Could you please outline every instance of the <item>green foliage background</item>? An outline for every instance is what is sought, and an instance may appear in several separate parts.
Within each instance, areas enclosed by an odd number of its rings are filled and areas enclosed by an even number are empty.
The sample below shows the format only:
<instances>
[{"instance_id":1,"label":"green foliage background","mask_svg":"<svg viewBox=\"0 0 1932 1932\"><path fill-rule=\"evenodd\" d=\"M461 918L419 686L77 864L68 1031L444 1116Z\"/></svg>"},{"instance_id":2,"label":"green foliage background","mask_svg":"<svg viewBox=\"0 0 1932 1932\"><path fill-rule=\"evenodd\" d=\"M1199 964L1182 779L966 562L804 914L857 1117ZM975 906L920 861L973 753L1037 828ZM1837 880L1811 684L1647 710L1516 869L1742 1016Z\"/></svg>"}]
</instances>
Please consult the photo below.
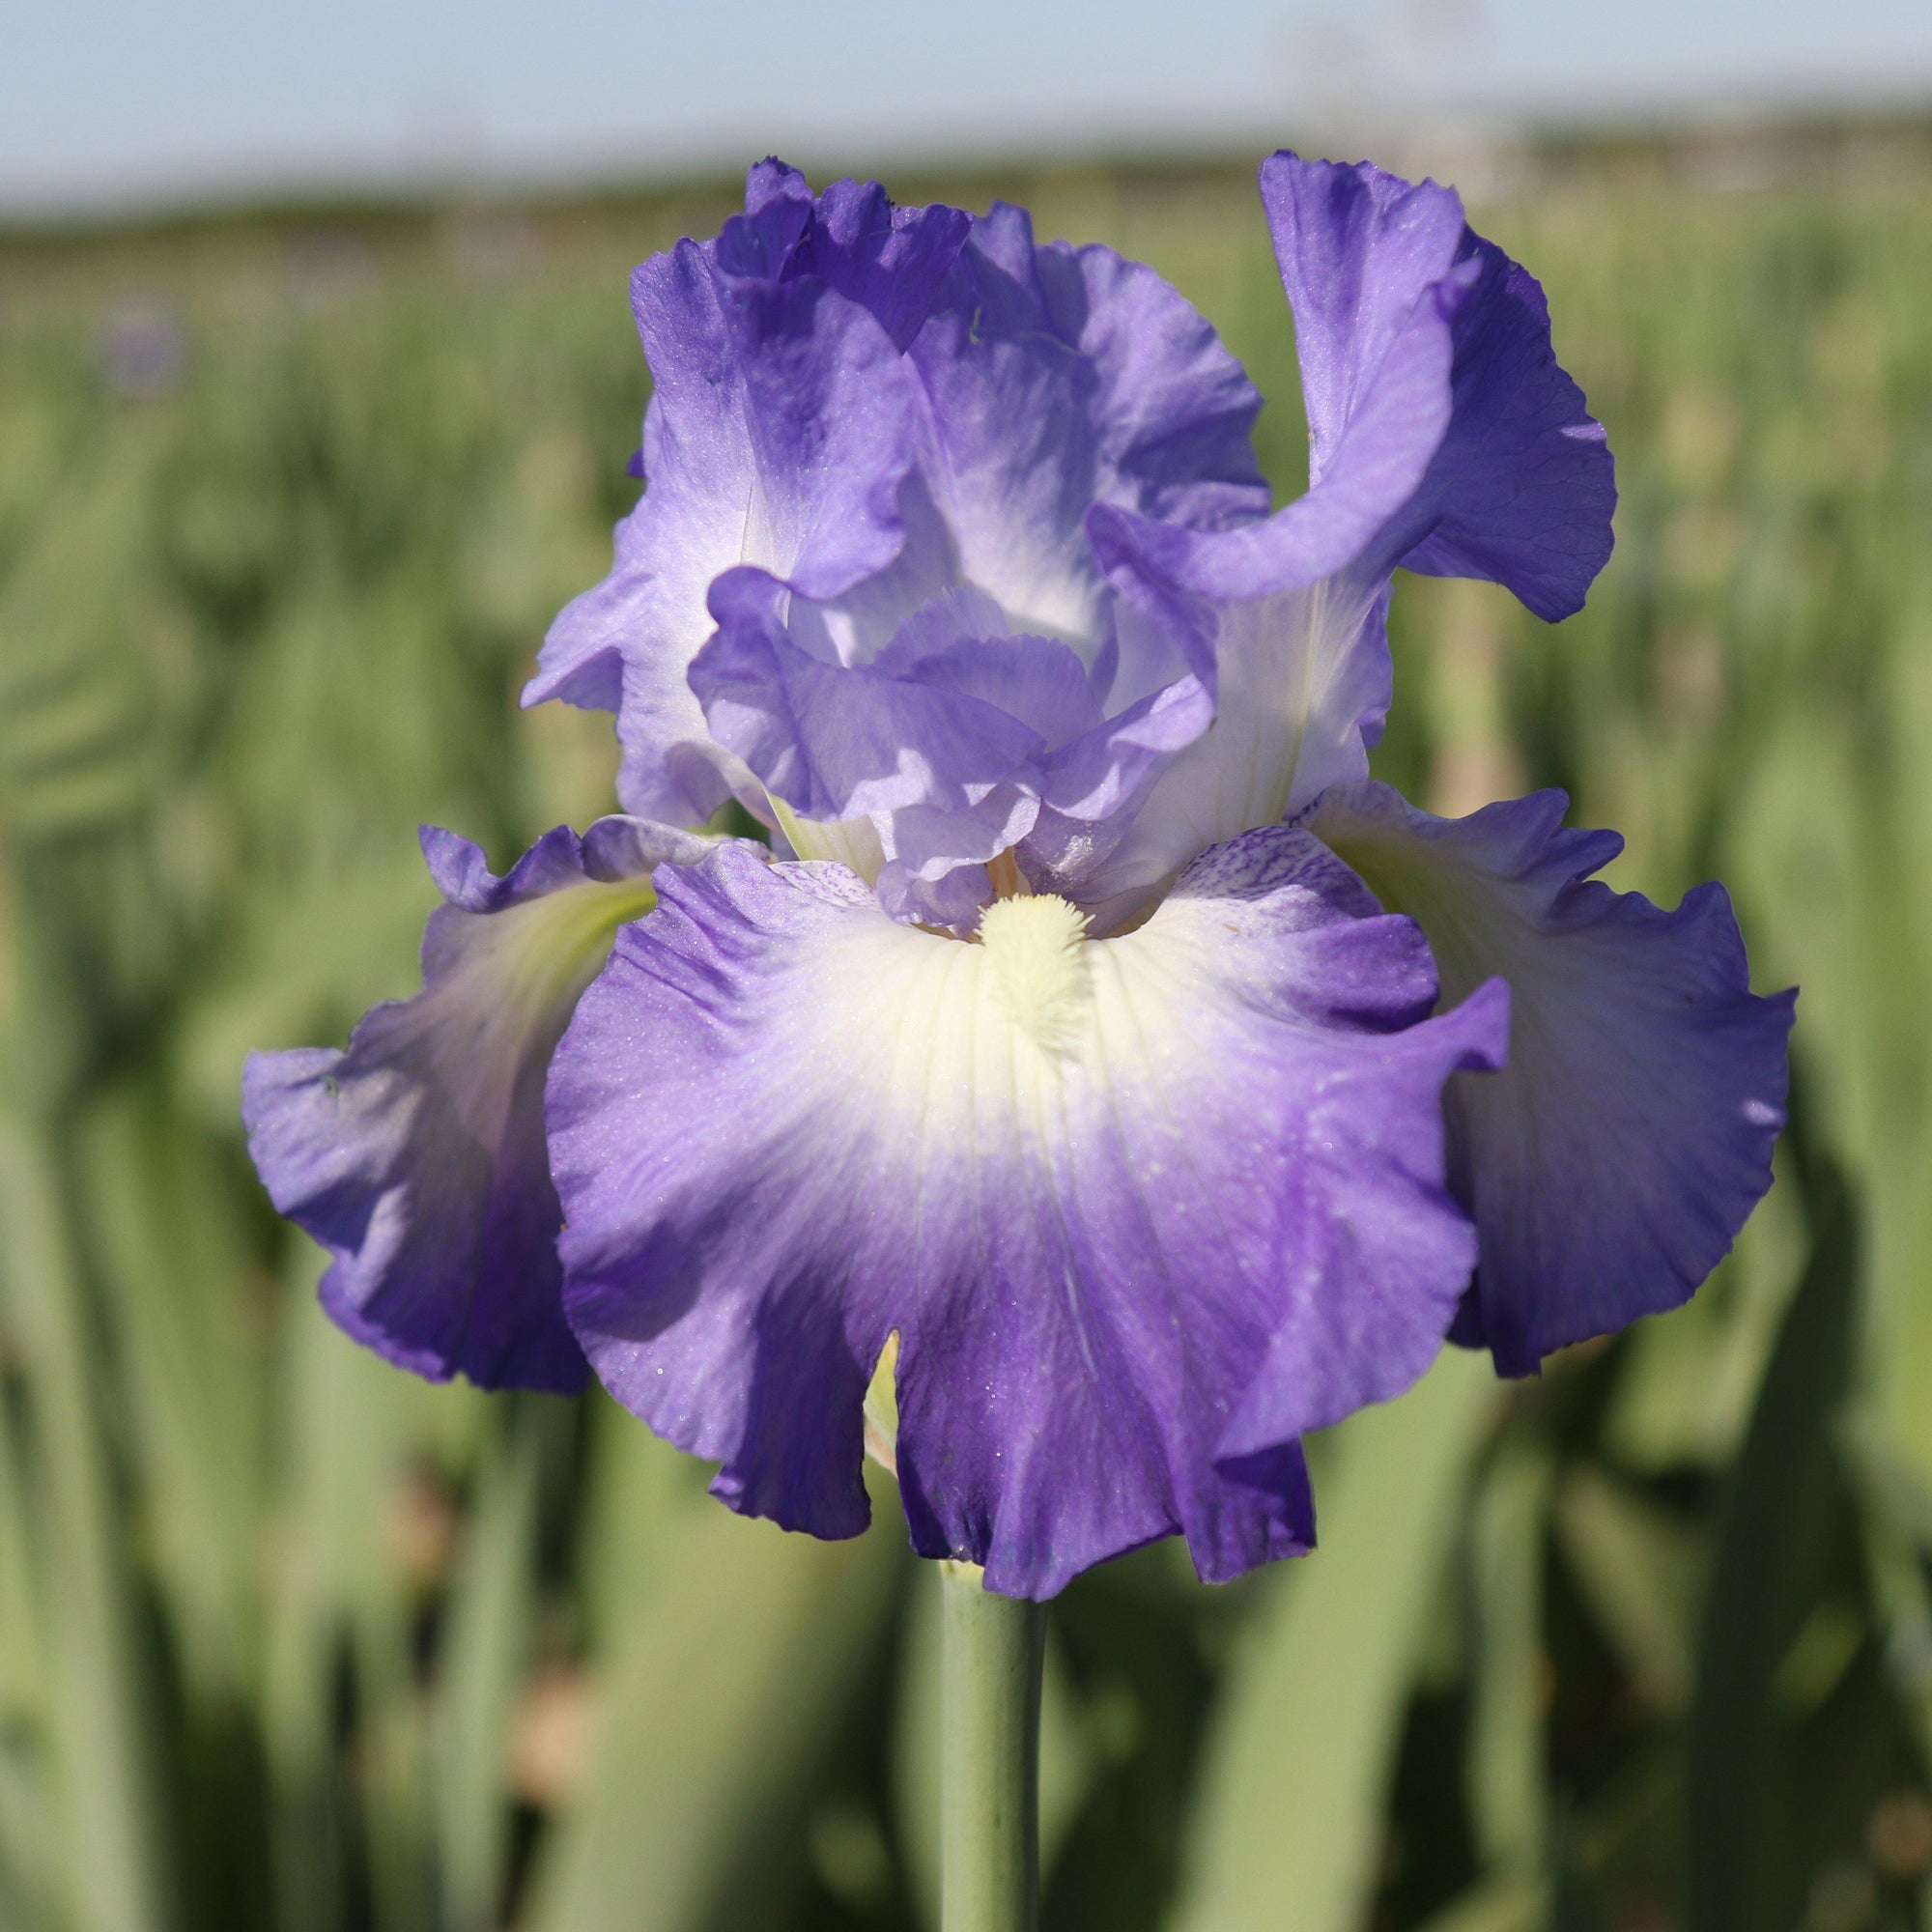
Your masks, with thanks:
<instances>
[{"instance_id":1,"label":"green foliage background","mask_svg":"<svg viewBox=\"0 0 1932 1932\"><path fill-rule=\"evenodd\" d=\"M431 891L413 847L420 819L477 835L500 866L541 828L609 809L608 724L513 702L548 616L603 571L646 384L623 298L628 263L724 212L724 191L533 211L319 212L113 235L0 239L0 1926L30 1931L691 1932L931 1925L935 1602L882 1487L872 1534L825 1547L730 1518L689 1466L594 1393L578 1404L426 1387L355 1351L315 1310L316 1252L270 1214L243 1159L235 1109L246 1049L337 1039L366 1004L407 992ZM1838 1932L1918 1924L1932 1851L1932 171L1911 159L1739 190L1634 153L1544 163L1481 215L1548 285L1561 352L1609 426L1623 488L1616 554L1582 616L1548 631L1492 588L1406 580L1397 593L1398 700L1380 770L1446 810L1546 782L1633 841L1610 876L1666 900L1712 873L1732 884L1763 988L1802 981L1796 1120L1774 1194L1695 1303L1508 1388L1454 1350L1415 1393L1316 1444L1321 1552L1213 1592L1161 1547L1085 1577L1054 1609L1046 1715L1047 1924L1057 1932L1503 1932L1527 1927ZM1107 240L1160 266L1215 320L1269 397L1263 455L1287 495L1302 467L1291 334L1247 177L1207 169L897 185L1031 201L1043 233ZM186 360L135 396L125 345L178 330Z\"/></svg>"}]
</instances>

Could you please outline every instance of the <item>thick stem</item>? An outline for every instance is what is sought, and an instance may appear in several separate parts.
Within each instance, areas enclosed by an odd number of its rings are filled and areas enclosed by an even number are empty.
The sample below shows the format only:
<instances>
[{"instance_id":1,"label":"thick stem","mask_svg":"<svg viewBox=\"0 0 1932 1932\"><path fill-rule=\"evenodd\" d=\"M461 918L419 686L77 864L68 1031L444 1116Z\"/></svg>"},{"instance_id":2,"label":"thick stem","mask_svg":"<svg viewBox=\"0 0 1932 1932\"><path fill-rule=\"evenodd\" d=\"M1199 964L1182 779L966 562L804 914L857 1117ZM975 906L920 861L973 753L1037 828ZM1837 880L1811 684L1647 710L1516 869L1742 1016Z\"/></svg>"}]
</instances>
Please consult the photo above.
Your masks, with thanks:
<instances>
[{"instance_id":1,"label":"thick stem","mask_svg":"<svg viewBox=\"0 0 1932 1932\"><path fill-rule=\"evenodd\" d=\"M941 1847L942 1932L1036 1932L1038 1901L1037 1772L1039 1702L1044 1632L1043 1605L988 1593L978 1566L945 1561L941 1569L943 1603Z\"/></svg>"}]
</instances>

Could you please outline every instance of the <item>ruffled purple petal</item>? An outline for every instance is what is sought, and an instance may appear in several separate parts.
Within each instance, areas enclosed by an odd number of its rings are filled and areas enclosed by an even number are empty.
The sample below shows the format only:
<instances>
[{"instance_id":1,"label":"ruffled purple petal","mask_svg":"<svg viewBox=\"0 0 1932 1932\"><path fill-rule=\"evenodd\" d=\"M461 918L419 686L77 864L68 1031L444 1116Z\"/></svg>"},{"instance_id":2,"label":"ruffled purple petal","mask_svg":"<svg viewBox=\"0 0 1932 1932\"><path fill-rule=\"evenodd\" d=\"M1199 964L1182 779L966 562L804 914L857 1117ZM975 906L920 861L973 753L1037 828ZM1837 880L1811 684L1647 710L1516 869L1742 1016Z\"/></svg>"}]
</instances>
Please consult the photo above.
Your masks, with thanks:
<instances>
[{"instance_id":1,"label":"ruffled purple petal","mask_svg":"<svg viewBox=\"0 0 1932 1932\"><path fill-rule=\"evenodd\" d=\"M1477 1288L1457 1338L1488 1343L1503 1374L1527 1374L1550 1350L1684 1302L1722 1256L1771 1180L1771 1150L1782 1122L1794 994L1752 996L1743 940L1721 886L1699 886L1672 913L1588 878L1622 848L1616 834L1563 829L1564 794L1549 790L1448 822L1414 810L1388 787L1365 782L1325 793L1305 823L1363 876L1385 905L1415 917L1431 940L1447 1000L1494 974L1509 981L1514 1012L1508 1070L1491 1080L1455 1083L1449 1094L1453 1157L1459 1193L1472 1204L1481 1241Z\"/></svg>"},{"instance_id":2,"label":"ruffled purple petal","mask_svg":"<svg viewBox=\"0 0 1932 1932\"><path fill-rule=\"evenodd\" d=\"M1083 528L1088 511L1098 502L1199 526L1219 527L1264 516L1269 497L1249 440L1261 398L1208 324L1153 271L1098 246L1037 245L1026 211L999 203L974 225L940 305L909 351L925 389L927 438L922 468L963 580L989 593L1008 614L1009 630L1060 638L1091 657L1107 639L1109 601Z\"/></svg>"},{"instance_id":3,"label":"ruffled purple petal","mask_svg":"<svg viewBox=\"0 0 1932 1932\"><path fill-rule=\"evenodd\" d=\"M972 220L964 212L942 205L915 208L895 207L880 185L841 179L816 199L800 172L772 157L753 167L747 181L746 216L755 222L773 204L803 211L781 267L793 274L820 276L842 295L867 309L902 352L924 323L966 239ZM735 225L727 222L721 250Z\"/></svg>"},{"instance_id":4,"label":"ruffled purple petal","mask_svg":"<svg viewBox=\"0 0 1932 1932\"><path fill-rule=\"evenodd\" d=\"M1506 584L1535 613L1551 621L1575 612L1611 551L1614 472L1603 427L1588 412L1581 390L1554 359L1547 302L1535 279L1464 223L1459 196L1430 181L1413 185L1371 166L1307 161L1282 150L1262 165L1261 194L1293 314L1311 440L1311 485L1316 489L1359 435L1358 417L1374 405L1385 364L1425 298L1446 309L1453 354L1450 419L1417 489L1380 538L1381 561L1435 574L1485 578Z\"/></svg>"},{"instance_id":5,"label":"ruffled purple petal","mask_svg":"<svg viewBox=\"0 0 1932 1932\"><path fill-rule=\"evenodd\" d=\"M1263 162L1259 185L1280 273L1292 308L1309 437L1311 488L1318 487L1344 444L1350 426L1374 395L1379 374L1401 337L1411 327L1418 301L1447 276L1456 262L1465 226L1459 197L1430 181L1415 185L1365 163L1351 166L1302 159L1285 149Z\"/></svg>"},{"instance_id":6,"label":"ruffled purple petal","mask_svg":"<svg viewBox=\"0 0 1932 1932\"><path fill-rule=\"evenodd\" d=\"M685 670L711 629L705 595L718 574L740 563L760 565L807 596L831 598L890 563L906 537L898 495L913 456L917 387L898 342L925 292L939 287L963 237L965 217L948 209L918 211L901 222L884 202L843 184L817 207L793 197L768 165L753 172L750 213L734 219L713 245L686 242L635 271L631 298L655 386L644 428L645 497L616 529L614 570L565 609L548 635L526 703L554 698L618 711L624 760L618 791L632 810L667 818L702 819L739 788L743 774L711 744Z\"/></svg>"},{"instance_id":7,"label":"ruffled purple petal","mask_svg":"<svg viewBox=\"0 0 1932 1932\"><path fill-rule=\"evenodd\" d=\"M1082 1569L1157 1536L1184 1532L1203 1576L1224 1578L1312 1541L1300 1433L1406 1386L1433 1359L1469 1273L1474 1240L1445 1188L1440 1091L1453 1068L1496 1063L1508 1004L1499 985L1433 1021L1435 967L1413 924L1378 914L1359 882L1302 831L1276 828L1205 856L1142 929L1115 941L1084 941L1076 910L1054 896L1001 900L972 945L892 922L858 878L836 865L768 865L742 846L663 878L658 912L625 930L556 1053L548 1099L571 1321L614 1396L677 1444L722 1464L714 1489L737 1509L832 1537L863 1529L861 1398L890 1334L900 1335L898 1471L915 1548L982 1562L994 1590L1047 1597Z\"/></svg>"},{"instance_id":8,"label":"ruffled purple petal","mask_svg":"<svg viewBox=\"0 0 1932 1932\"><path fill-rule=\"evenodd\" d=\"M910 648L859 668L822 661L795 642L785 621L789 598L784 586L766 573L746 569L721 577L711 599L720 629L692 666L690 678L715 736L743 759L771 791L807 818L839 819L919 806L958 810L1028 762L1043 742L1025 720L975 691L967 680L921 675L933 657L944 669L950 645L925 654ZM1010 639L1012 646L1037 645L1039 657L1068 652L1042 639Z\"/></svg>"},{"instance_id":9,"label":"ruffled purple petal","mask_svg":"<svg viewBox=\"0 0 1932 1932\"><path fill-rule=\"evenodd\" d=\"M1059 639L997 635L1003 613L984 593L963 588L934 599L865 664L843 664L822 613L764 571L727 571L711 593L718 631L693 662L689 677L715 739L757 777L810 857L842 856L810 843L812 822L869 820L879 866L860 868L896 915L968 931L991 893L984 863L1011 848L1028 873L1044 879L1084 864L1120 834L1168 760L1205 728L1212 714L1198 679L1184 675L1110 719L1102 717L1092 671Z\"/></svg>"},{"instance_id":10,"label":"ruffled purple petal","mask_svg":"<svg viewBox=\"0 0 1932 1932\"><path fill-rule=\"evenodd\" d=\"M782 621L795 647L826 668L802 671L822 689L824 717L868 742L859 769L871 776L885 757L894 804L876 827L884 902L927 923L969 924L990 891L984 879L954 877L1008 845L1028 877L1065 887L1090 873L1116 844L1169 760L1210 723L1211 652L1191 655L1188 639L1122 606L1099 574L1084 522L1096 501L1218 528L1260 517L1267 497L1249 444L1258 396L1204 321L1152 272L1101 249L1037 245L1024 212L1002 206L977 223L937 307L910 350L925 401L918 467L899 494L908 538L891 565L833 600L789 599ZM722 634L693 671L717 736L805 815L861 810L849 783L817 787L811 811L773 775L782 757L791 783L808 786L807 763L797 708L775 685L775 653ZM940 681L957 696L970 693L1032 729L1038 744L1002 770L978 707L938 701ZM903 759L888 711L909 707L920 716ZM957 715L957 756L948 756L934 736Z\"/></svg>"},{"instance_id":11,"label":"ruffled purple petal","mask_svg":"<svg viewBox=\"0 0 1932 1932\"><path fill-rule=\"evenodd\" d=\"M1387 580L1350 569L1315 582L1216 603L1155 577L1146 557L1121 567L1120 580L1151 607L1165 601L1176 628L1194 627L1216 663L1205 689L1211 693L1212 727L1194 737L1159 771L1119 840L1071 879L1069 888L1103 931L1142 916L1196 853L1251 828L1282 822L1334 783L1365 776L1392 696L1392 668L1386 640Z\"/></svg>"},{"instance_id":12,"label":"ruffled purple petal","mask_svg":"<svg viewBox=\"0 0 1932 1932\"><path fill-rule=\"evenodd\" d=\"M1063 888L1074 898L1082 897L1081 887L1129 833L1140 809L1178 753L1194 743L1213 722L1214 705L1202 679L1191 674L1179 678L1052 752L1042 760L1041 808L1017 855L1024 870L1041 891Z\"/></svg>"},{"instance_id":13,"label":"ruffled purple petal","mask_svg":"<svg viewBox=\"0 0 1932 1932\"><path fill-rule=\"evenodd\" d=\"M554 1243L560 1216L544 1144L541 1095L551 1054L582 988L601 966L616 925L652 904L651 869L660 863L693 864L713 842L632 818L599 820L581 840L566 827L548 833L500 879L490 873L479 847L452 834L424 827L424 856L447 903L431 916L423 947L424 989L412 999L375 1007L355 1028L348 1048L253 1054L244 1072L243 1111L253 1161L275 1206L331 1252L321 1298L340 1326L394 1362L438 1380L462 1373L477 1383L572 1391L585 1380L585 1364L563 1318Z\"/></svg>"},{"instance_id":14,"label":"ruffled purple petal","mask_svg":"<svg viewBox=\"0 0 1932 1932\"><path fill-rule=\"evenodd\" d=\"M1206 322L1151 270L1102 249L1036 244L1026 212L1002 204L978 220L909 355L920 375L923 403L919 469L900 493L908 539L891 567L843 595L831 618L844 662L867 658L934 598L965 586L991 599L1004 616L998 632L1055 637L1098 668L1117 656L1112 595L1100 578L1082 523L1095 502L1216 529L1264 516L1269 497L1250 445L1260 397ZM1101 678L1111 710L1124 710L1153 688L1144 681L1110 690ZM1186 670L1163 642L1159 682Z\"/></svg>"},{"instance_id":15,"label":"ruffled purple petal","mask_svg":"<svg viewBox=\"0 0 1932 1932\"><path fill-rule=\"evenodd\" d=\"M1037 247L1025 213L1002 206L976 223L952 209L895 210L877 185L843 182L815 198L797 172L770 160L751 171L745 208L710 244L684 243L637 271L633 298L656 384L642 454L650 488L618 530L614 572L558 617L526 696L616 708L625 755L619 792L631 810L689 820L706 815L734 794L760 810L759 774L710 733L685 673L708 634L705 595L726 569L761 568L800 601L787 623L816 622L825 647L799 638L809 656L865 666L937 600L971 591L999 610L983 637L1049 639L1076 651L1107 714L1065 757L1065 804L1052 804L1039 864L1088 863L1119 835L1105 821L1144 795L1161 757L1208 721L1193 687L1167 695L1201 669L1154 626L1123 640L1083 524L1095 502L1215 528L1260 517L1267 501L1248 436L1260 398L1206 323L1151 271L1099 248ZM1046 733L1049 751L1067 751L1069 736Z\"/></svg>"}]
</instances>

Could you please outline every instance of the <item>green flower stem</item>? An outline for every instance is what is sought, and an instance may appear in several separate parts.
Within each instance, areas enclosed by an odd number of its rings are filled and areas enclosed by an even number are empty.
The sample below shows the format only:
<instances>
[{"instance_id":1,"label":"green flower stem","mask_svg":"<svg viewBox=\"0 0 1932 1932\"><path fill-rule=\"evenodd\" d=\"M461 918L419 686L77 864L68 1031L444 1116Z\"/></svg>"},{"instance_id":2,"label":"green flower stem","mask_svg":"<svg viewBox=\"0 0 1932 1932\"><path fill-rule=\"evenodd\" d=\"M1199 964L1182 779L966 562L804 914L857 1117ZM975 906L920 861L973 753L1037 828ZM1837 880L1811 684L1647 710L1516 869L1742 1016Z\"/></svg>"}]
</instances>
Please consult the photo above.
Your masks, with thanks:
<instances>
[{"instance_id":1,"label":"green flower stem","mask_svg":"<svg viewBox=\"0 0 1932 1932\"><path fill-rule=\"evenodd\" d=\"M943 1601L941 1840L942 1932L1036 1932L1038 1908L1038 1742L1044 1606L986 1592L979 1567L951 1561L941 1563Z\"/></svg>"}]
</instances>

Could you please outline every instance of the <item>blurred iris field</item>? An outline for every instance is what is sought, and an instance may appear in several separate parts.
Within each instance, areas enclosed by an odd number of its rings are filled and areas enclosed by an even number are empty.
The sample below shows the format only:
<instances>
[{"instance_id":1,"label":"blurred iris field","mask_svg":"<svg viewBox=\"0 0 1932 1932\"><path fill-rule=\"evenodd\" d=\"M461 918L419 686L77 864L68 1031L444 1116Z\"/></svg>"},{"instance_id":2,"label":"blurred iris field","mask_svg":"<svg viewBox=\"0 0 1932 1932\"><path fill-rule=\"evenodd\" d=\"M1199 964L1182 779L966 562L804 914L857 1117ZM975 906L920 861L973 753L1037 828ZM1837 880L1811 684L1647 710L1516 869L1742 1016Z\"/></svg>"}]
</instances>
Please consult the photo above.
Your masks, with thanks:
<instances>
[{"instance_id":1,"label":"blurred iris field","mask_svg":"<svg viewBox=\"0 0 1932 1932\"><path fill-rule=\"evenodd\" d=\"M408 994L432 889L414 849L418 820L477 836L500 867L542 829L611 809L609 721L514 702L549 616L605 570L647 384L624 298L629 264L728 212L724 186L571 206L309 211L109 233L0 236L0 1927L26 1932L826 1932L935 1924L936 1599L881 1478L872 1533L829 1547L738 1520L703 1495L704 1475L594 1393L576 1403L422 1385L350 1346L314 1306L318 1252L271 1214L242 1151L236 1088L248 1048L336 1041L372 1000ZM1396 704L1378 770L1445 811L1548 783L1632 840L1610 878L1667 902L1713 874L1734 891L1761 990L1801 982L1794 1111L1775 1191L1694 1303L1511 1386L1453 1349L1418 1389L1315 1444L1321 1552L1212 1591L1165 1545L1083 1577L1052 1611L1043 1766L1047 1932L1844 1932L1932 1923L1932 162L1923 152L1739 185L1634 148L1530 166L1475 212L1548 288L1559 352L1608 426L1622 486L1616 554L1580 617L1549 630L1489 585L1399 581ZM1159 267L1212 318L1268 397L1261 449L1284 497L1304 467L1291 329L1248 173L1231 168L893 182L900 196L1030 202L1041 234L1106 241Z\"/></svg>"}]
</instances>

